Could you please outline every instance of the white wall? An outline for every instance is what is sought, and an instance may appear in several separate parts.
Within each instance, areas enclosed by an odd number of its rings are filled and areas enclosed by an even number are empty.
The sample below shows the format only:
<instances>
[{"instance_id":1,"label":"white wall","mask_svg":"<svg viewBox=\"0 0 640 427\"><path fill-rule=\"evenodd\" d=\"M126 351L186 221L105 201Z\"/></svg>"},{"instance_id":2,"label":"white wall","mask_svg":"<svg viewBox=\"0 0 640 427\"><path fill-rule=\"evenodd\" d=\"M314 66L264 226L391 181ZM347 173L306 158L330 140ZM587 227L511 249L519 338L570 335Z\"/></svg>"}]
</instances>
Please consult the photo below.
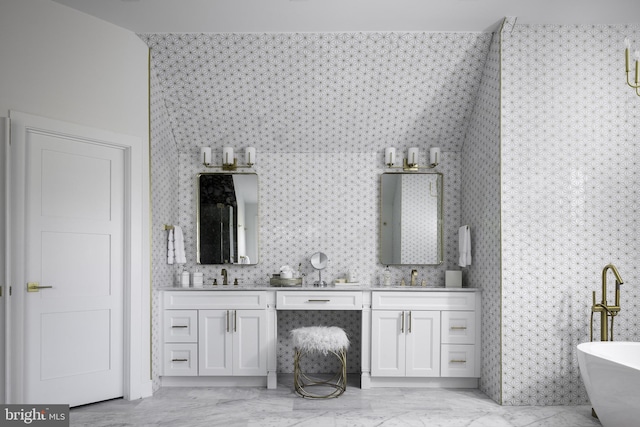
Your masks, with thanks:
<instances>
[{"instance_id":1,"label":"white wall","mask_svg":"<svg viewBox=\"0 0 640 427\"><path fill-rule=\"evenodd\" d=\"M132 168L140 173L143 181L143 200L134 200L133 204L142 203L141 212L149 212L148 131L148 51L144 43L133 33L48 0L11 0L0 3L0 105L0 116L8 115L9 109L134 136L139 138L143 154L141 163ZM140 246L131 248L135 257L141 260L142 268L135 298L140 308L140 340L142 356L134 368L140 375L140 385L150 383L149 262L148 214L134 224L132 232L142 241Z\"/></svg>"}]
</instances>

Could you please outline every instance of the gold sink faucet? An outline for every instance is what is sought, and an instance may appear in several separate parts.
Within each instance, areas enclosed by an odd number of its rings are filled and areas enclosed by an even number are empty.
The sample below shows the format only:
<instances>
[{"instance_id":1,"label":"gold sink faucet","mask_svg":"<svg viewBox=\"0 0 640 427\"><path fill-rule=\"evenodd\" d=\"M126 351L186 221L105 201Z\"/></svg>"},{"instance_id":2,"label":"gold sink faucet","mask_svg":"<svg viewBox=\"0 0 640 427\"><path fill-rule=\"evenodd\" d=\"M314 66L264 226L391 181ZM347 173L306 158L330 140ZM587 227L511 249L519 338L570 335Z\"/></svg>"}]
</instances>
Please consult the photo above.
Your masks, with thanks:
<instances>
[{"instance_id":1,"label":"gold sink faucet","mask_svg":"<svg viewBox=\"0 0 640 427\"><path fill-rule=\"evenodd\" d=\"M410 282L410 286L416 286L417 277L418 273L417 270L413 269L411 272Z\"/></svg>"},{"instance_id":2,"label":"gold sink faucet","mask_svg":"<svg viewBox=\"0 0 640 427\"><path fill-rule=\"evenodd\" d=\"M614 317L621 311L620 302L620 286L624 283L616 267L612 264L607 264L602 271L602 298L600 303L596 303L596 294L593 290L591 315L590 336L590 341L593 341L593 317L594 313L600 313L601 319L601 341L613 341L613 325ZM607 275L608 269L612 271L616 279L615 298L615 305L607 305ZM609 327L608 322L611 315L611 333L609 337Z\"/></svg>"},{"instance_id":3,"label":"gold sink faucet","mask_svg":"<svg viewBox=\"0 0 640 427\"><path fill-rule=\"evenodd\" d=\"M228 285L228 279L227 270L223 268L221 272L221 273L223 277L223 285Z\"/></svg>"}]
</instances>

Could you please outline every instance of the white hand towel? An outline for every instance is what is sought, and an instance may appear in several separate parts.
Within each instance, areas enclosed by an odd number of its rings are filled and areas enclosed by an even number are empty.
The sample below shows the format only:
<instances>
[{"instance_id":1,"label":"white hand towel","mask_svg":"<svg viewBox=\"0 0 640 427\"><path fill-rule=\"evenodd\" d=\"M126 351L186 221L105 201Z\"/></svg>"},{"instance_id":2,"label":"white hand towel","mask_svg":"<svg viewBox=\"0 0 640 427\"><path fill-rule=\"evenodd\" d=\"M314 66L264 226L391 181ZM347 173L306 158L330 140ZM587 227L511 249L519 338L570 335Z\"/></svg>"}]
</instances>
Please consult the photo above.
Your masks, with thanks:
<instances>
[{"instance_id":1,"label":"white hand towel","mask_svg":"<svg viewBox=\"0 0 640 427\"><path fill-rule=\"evenodd\" d=\"M167 257L167 260L168 264L173 264L175 259L174 237L174 229L170 229L168 235Z\"/></svg>"},{"instance_id":2,"label":"white hand towel","mask_svg":"<svg viewBox=\"0 0 640 427\"><path fill-rule=\"evenodd\" d=\"M472 258L471 253L471 247L470 228L466 225L459 228L459 267L466 267L471 265Z\"/></svg>"},{"instance_id":3,"label":"white hand towel","mask_svg":"<svg viewBox=\"0 0 640 427\"><path fill-rule=\"evenodd\" d=\"M186 263L186 256L185 251L183 234L182 230L180 226L174 226L174 235L175 257L176 263L181 264Z\"/></svg>"}]
</instances>

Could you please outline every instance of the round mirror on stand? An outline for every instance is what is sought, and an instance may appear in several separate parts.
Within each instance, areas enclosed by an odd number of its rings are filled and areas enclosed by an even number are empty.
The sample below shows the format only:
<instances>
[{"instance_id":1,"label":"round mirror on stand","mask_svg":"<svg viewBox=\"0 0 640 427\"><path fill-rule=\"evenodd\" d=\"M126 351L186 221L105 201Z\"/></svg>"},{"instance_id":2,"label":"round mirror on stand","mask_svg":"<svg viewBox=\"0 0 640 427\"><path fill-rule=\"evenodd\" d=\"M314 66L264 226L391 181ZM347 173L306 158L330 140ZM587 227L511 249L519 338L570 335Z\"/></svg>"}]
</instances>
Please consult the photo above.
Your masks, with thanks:
<instances>
[{"instance_id":1,"label":"round mirror on stand","mask_svg":"<svg viewBox=\"0 0 640 427\"><path fill-rule=\"evenodd\" d=\"M310 261L313 267L318 271L319 277L318 281L314 282L314 287L325 287L328 285L323 281L321 277L321 271L327 267L328 260L327 255L321 252L317 252L312 255Z\"/></svg>"}]
</instances>

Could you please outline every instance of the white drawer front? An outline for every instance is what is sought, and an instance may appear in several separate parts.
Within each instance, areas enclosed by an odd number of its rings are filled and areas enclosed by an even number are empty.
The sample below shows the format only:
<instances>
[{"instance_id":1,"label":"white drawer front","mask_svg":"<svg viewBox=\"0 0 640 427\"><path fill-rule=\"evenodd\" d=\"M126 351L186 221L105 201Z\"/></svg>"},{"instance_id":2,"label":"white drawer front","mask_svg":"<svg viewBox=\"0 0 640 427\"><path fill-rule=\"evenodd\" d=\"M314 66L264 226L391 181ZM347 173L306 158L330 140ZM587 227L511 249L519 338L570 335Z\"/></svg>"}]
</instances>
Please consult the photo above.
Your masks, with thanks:
<instances>
[{"instance_id":1,"label":"white drawer front","mask_svg":"<svg viewBox=\"0 0 640 427\"><path fill-rule=\"evenodd\" d=\"M197 344L193 343L194 344L164 344L164 366L163 375L168 376L198 376Z\"/></svg>"},{"instance_id":2,"label":"white drawer front","mask_svg":"<svg viewBox=\"0 0 640 427\"><path fill-rule=\"evenodd\" d=\"M441 347L441 377L477 377L475 370L475 345L461 345L443 344Z\"/></svg>"},{"instance_id":3,"label":"white drawer front","mask_svg":"<svg viewBox=\"0 0 640 427\"><path fill-rule=\"evenodd\" d=\"M187 342L197 342L198 335L197 310L164 310L164 341L168 343Z\"/></svg>"},{"instance_id":4,"label":"white drawer front","mask_svg":"<svg viewBox=\"0 0 640 427\"><path fill-rule=\"evenodd\" d=\"M209 291L168 291L164 292L164 309L264 309L267 305L267 298L266 291L242 291L213 290Z\"/></svg>"},{"instance_id":5,"label":"white drawer front","mask_svg":"<svg viewBox=\"0 0 640 427\"><path fill-rule=\"evenodd\" d=\"M443 311L441 314L441 324L442 328L441 335L442 343L453 344L474 344L476 338L475 315L476 317L475 311Z\"/></svg>"},{"instance_id":6,"label":"white drawer front","mask_svg":"<svg viewBox=\"0 0 640 427\"><path fill-rule=\"evenodd\" d=\"M299 291L277 291L277 310L362 310L362 292L340 291L321 291L311 292Z\"/></svg>"},{"instance_id":7,"label":"white drawer front","mask_svg":"<svg viewBox=\"0 0 640 427\"><path fill-rule=\"evenodd\" d=\"M412 292L408 291L390 292L374 292L372 294L372 309L411 310L475 310L475 303L476 293L455 291L450 292L444 291L420 291Z\"/></svg>"}]
</instances>

